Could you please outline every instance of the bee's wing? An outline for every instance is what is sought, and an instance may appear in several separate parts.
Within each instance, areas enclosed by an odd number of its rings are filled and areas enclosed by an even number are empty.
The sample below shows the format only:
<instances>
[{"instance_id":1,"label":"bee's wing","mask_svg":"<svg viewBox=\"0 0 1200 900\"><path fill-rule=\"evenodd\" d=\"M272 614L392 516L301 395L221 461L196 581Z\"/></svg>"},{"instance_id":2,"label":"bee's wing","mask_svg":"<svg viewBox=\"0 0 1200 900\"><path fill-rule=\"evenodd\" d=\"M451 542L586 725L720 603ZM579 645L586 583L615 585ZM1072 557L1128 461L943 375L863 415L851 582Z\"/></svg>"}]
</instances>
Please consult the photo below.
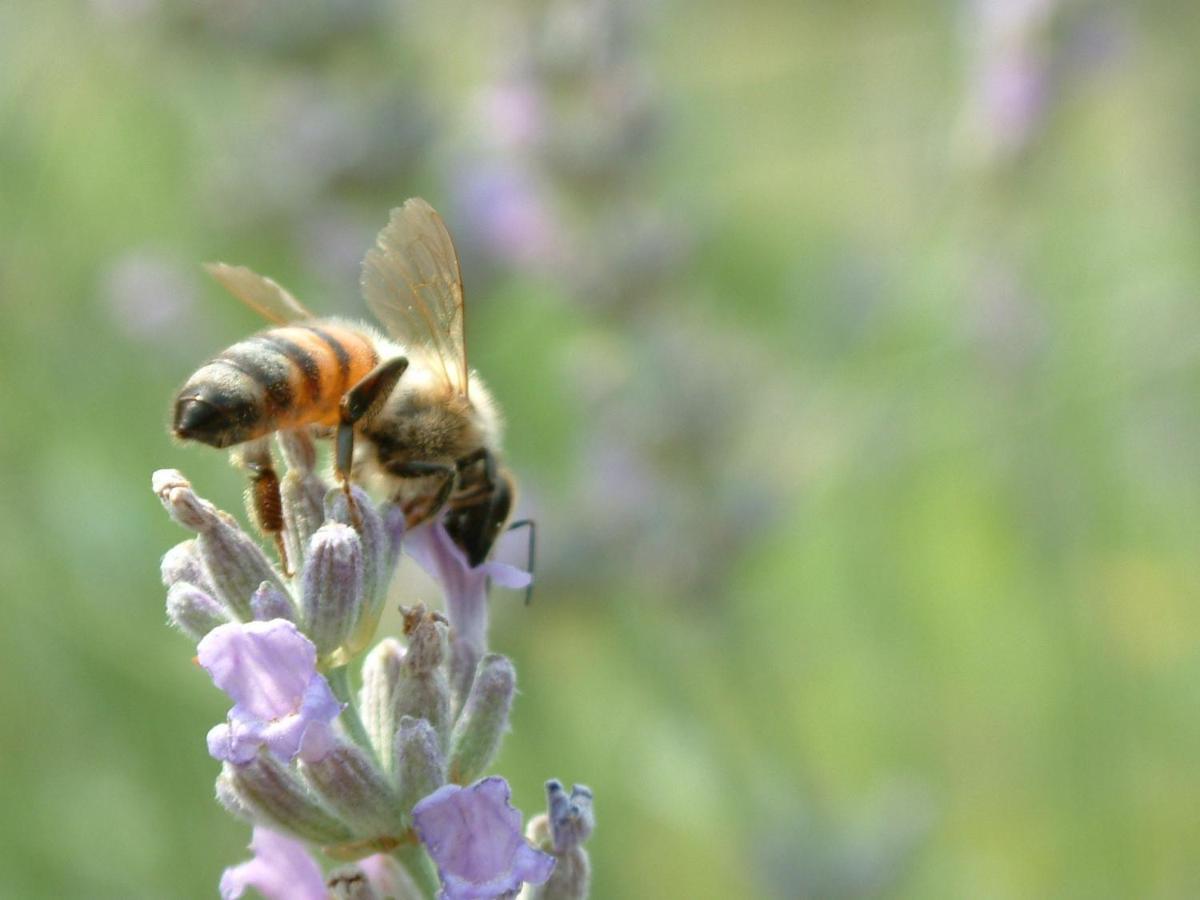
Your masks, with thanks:
<instances>
[{"instance_id":1,"label":"bee's wing","mask_svg":"<svg viewBox=\"0 0 1200 900\"><path fill-rule=\"evenodd\" d=\"M463 396L468 394L468 382L465 344L464 299L460 266L451 238L442 219L426 201L414 197L392 211L389 223L378 235L376 245L366 253L362 267L361 286L367 304L389 333L402 345L425 348L440 363L440 372L449 388Z\"/></svg>"},{"instance_id":2,"label":"bee's wing","mask_svg":"<svg viewBox=\"0 0 1200 900\"><path fill-rule=\"evenodd\" d=\"M292 295L272 279L262 276L243 266L233 266L223 263L208 263L203 267L236 298L273 323L281 325L289 322L316 317Z\"/></svg>"}]
</instances>

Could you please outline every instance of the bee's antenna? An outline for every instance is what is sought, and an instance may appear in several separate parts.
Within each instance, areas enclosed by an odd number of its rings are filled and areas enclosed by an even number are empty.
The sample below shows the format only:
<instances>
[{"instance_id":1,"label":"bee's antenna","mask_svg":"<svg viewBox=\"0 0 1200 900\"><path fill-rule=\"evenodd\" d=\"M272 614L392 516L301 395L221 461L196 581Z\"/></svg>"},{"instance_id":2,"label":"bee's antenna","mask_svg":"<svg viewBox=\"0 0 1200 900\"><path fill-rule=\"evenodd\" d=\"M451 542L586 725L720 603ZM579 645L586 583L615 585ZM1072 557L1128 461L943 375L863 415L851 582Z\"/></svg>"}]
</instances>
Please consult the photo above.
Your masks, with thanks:
<instances>
[{"instance_id":1,"label":"bee's antenna","mask_svg":"<svg viewBox=\"0 0 1200 900\"><path fill-rule=\"evenodd\" d=\"M536 522L532 519L523 519L512 523L507 530L511 532L523 527L528 528L527 570L531 576L534 574L536 558ZM530 605L534 588L532 579L526 590L525 605Z\"/></svg>"}]
</instances>

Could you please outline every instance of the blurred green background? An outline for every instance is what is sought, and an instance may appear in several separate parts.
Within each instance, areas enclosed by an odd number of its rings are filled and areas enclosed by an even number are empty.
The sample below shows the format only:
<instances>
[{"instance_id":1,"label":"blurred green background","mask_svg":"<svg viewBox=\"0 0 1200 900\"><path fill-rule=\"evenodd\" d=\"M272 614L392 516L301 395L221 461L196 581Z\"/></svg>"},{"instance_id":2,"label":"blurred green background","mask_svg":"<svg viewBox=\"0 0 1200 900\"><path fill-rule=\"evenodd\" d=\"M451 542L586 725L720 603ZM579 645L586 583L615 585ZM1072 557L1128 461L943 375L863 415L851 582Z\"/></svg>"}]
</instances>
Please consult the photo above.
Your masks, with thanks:
<instances>
[{"instance_id":1,"label":"blurred green background","mask_svg":"<svg viewBox=\"0 0 1200 900\"><path fill-rule=\"evenodd\" d=\"M539 809L546 777L589 783L597 797L594 897L1190 897L1200 894L1200 564L1198 225L1200 213L1199 19L1187 4L1114 2L622 3L611 0L425 4L413 0L98 0L9 4L0 9L0 504L0 897L214 897L221 868L244 857L248 833L215 804L204 734L227 706L164 620L158 557L183 537L148 490L153 468L178 467L224 508L241 510L241 480L216 451L172 445L164 426L173 391L202 360L259 325L201 275L201 260L242 262L277 278L318 310L362 315L354 268L393 204L420 194L444 212L464 251L472 358L508 411L508 456L543 531L536 603L496 591L491 644L515 659L523 688L499 763L526 815Z\"/></svg>"}]
</instances>

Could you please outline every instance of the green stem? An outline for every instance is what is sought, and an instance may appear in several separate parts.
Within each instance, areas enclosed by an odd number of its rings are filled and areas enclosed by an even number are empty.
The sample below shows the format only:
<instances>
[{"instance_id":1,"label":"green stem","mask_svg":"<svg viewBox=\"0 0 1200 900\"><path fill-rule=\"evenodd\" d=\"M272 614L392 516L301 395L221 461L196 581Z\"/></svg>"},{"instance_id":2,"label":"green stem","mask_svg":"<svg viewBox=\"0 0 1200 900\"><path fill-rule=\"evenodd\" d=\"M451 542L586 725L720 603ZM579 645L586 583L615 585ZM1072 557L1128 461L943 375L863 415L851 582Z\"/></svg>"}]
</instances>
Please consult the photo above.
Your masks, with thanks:
<instances>
[{"instance_id":1,"label":"green stem","mask_svg":"<svg viewBox=\"0 0 1200 900\"><path fill-rule=\"evenodd\" d=\"M349 666L341 666L328 671L326 677L335 696L346 705L340 716L342 724L350 737L366 751L374 757L374 750L359 714L351 686Z\"/></svg>"},{"instance_id":2,"label":"green stem","mask_svg":"<svg viewBox=\"0 0 1200 900\"><path fill-rule=\"evenodd\" d=\"M392 855L402 866L425 896L432 899L437 896L440 889L440 883L431 861L420 844L406 842L393 851Z\"/></svg>"}]
</instances>

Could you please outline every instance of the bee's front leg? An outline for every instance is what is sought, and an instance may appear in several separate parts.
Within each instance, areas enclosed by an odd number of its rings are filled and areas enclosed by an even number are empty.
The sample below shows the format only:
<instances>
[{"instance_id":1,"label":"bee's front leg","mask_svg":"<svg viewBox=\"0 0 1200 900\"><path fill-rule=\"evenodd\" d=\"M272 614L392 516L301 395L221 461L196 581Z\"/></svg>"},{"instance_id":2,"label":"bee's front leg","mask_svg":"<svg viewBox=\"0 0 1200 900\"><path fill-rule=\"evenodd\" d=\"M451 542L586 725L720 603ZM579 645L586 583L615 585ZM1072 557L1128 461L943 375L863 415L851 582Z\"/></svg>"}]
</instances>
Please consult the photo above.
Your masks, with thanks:
<instances>
[{"instance_id":1,"label":"bee's front leg","mask_svg":"<svg viewBox=\"0 0 1200 900\"><path fill-rule=\"evenodd\" d=\"M409 461L388 467L388 473L401 478L425 478L436 477L440 479L437 489L428 495L415 499L405 506L406 526L411 528L432 517L446 505L456 482L457 469L454 465L442 463L422 461Z\"/></svg>"},{"instance_id":2,"label":"bee's front leg","mask_svg":"<svg viewBox=\"0 0 1200 900\"><path fill-rule=\"evenodd\" d=\"M357 423L376 414L382 406L408 366L408 360L404 357L395 357L378 365L349 390L341 399L339 406L339 420L335 441L335 469L341 486L345 494L351 519L356 528L361 524L358 512L350 490L350 476L353 462L354 428Z\"/></svg>"},{"instance_id":3,"label":"bee's front leg","mask_svg":"<svg viewBox=\"0 0 1200 900\"><path fill-rule=\"evenodd\" d=\"M233 452L232 461L249 475L250 489L247 496L247 505L254 523L263 534L273 540L279 557L281 567L286 577L291 577L292 573L283 536L284 524L279 480L274 465L268 438L260 438L242 445Z\"/></svg>"}]
</instances>

